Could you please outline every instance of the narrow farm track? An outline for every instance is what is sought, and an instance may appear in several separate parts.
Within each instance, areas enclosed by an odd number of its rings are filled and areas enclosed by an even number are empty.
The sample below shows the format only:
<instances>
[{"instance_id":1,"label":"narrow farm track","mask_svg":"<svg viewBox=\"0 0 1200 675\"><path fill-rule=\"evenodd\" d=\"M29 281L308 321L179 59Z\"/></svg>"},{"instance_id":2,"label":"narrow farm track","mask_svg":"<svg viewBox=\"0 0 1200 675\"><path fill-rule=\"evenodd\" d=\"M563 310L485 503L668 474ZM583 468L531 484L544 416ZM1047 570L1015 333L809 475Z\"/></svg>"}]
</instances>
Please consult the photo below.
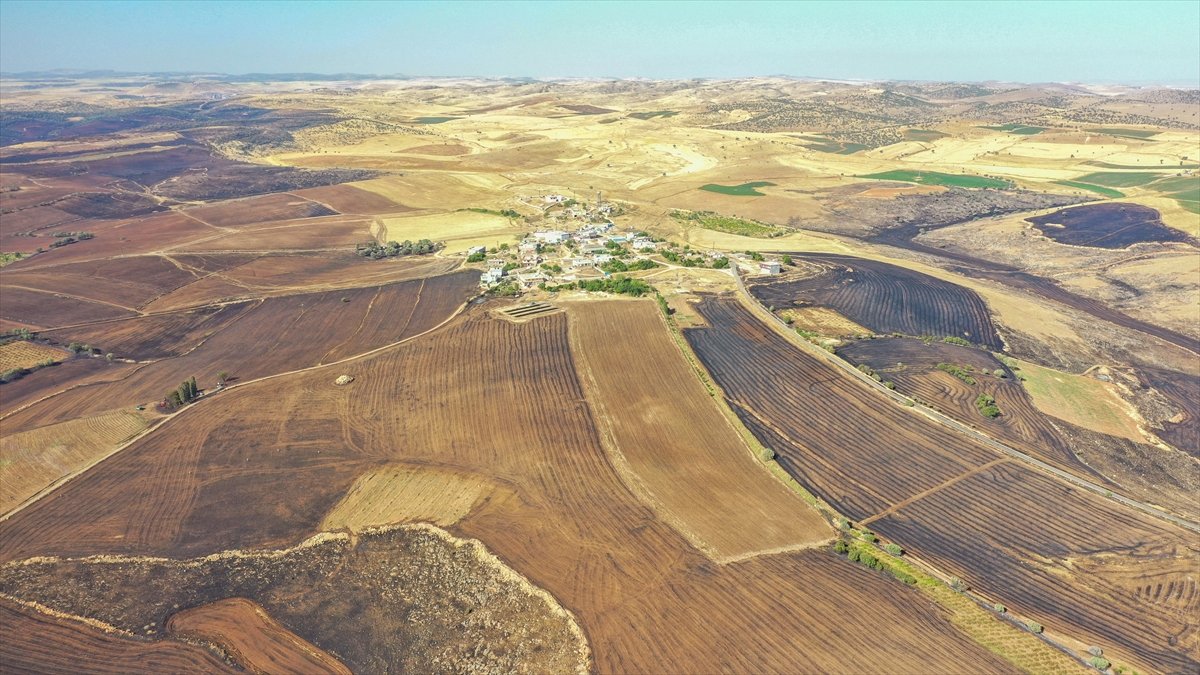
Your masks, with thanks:
<instances>
[{"instance_id":1,"label":"narrow farm track","mask_svg":"<svg viewBox=\"0 0 1200 675\"><path fill-rule=\"evenodd\" d=\"M1130 508L1120 499L1110 499L1103 488L1020 453L932 412L891 405L857 380L865 375L823 351L799 349L734 298L709 298L698 307L709 327L685 329L685 336L739 415L764 444L775 450L782 465L803 485L854 520L873 519L874 530L946 573L966 579L977 592L1047 626L1049 630L1105 647L1125 661L1153 670L1188 671L1200 666L1200 635L1189 615L1193 605L1163 604L1142 590L1149 582L1185 584L1200 562L1192 524L1146 506ZM767 321L766 310L753 304Z\"/></svg>"}]
</instances>

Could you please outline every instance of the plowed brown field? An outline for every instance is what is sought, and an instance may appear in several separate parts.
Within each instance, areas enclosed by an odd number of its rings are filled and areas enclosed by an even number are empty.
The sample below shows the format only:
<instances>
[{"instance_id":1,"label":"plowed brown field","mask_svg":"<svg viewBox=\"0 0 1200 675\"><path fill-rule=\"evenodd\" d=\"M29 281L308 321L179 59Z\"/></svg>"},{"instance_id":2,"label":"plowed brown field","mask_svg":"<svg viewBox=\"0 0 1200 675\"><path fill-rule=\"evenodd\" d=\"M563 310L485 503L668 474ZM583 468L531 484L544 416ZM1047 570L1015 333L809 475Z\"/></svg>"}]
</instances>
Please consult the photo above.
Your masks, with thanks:
<instances>
[{"instance_id":1,"label":"plowed brown field","mask_svg":"<svg viewBox=\"0 0 1200 675\"><path fill-rule=\"evenodd\" d=\"M223 549L289 545L312 533L360 475L397 460L486 477L511 492L476 504L453 530L477 539L574 613L588 638L599 672L699 671L788 671L798 666L818 671L872 671L885 661L891 669L913 672L959 672L965 662L980 671L1009 671L1005 663L968 640L916 590L820 549L761 556L721 566L701 553L626 486L597 435L570 349L567 314L560 313L518 324L488 317L485 306L429 335L353 363L256 383L200 402L146 438L0 524L0 559L52 554L202 555ZM341 371L357 378L350 385L335 388L330 381Z\"/></svg>"},{"instance_id":2,"label":"plowed brown field","mask_svg":"<svg viewBox=\"0 0 1200 675\"><path fill-rule=\"evenodd\" d=\"M277 193L223 201L217 204L195 207L187 210L187 214L213 226L222 227L234 227L278 221L336 215L336 211L322 204L288 193Z\"/></svg>"},{"instance_id":3,"label":"plowed brown field","mask_svg":"<svg viewBox=\"0 0 1200 675\"><path fill-rule=\"evenodd\" d=\"M230 598L180 612L172 616L167 623L167 629L171 634L217 644L240 664L253 672L264 673L284 672L313 674L330 673L350 675L350 670L336 659L293 633L273 619L255 602L242 598Z\"/></svg>"},{"instance_id":4,"label":"plowed brown field","mask_svg":"<svg viewBox=\"0 0 1200 675\"><path fill-rule=\"evenodd\" d=\"M55 618L5 599L0 599L0 661L0 669L5 673L56 673L79 672L118 675L136 672L177 673L232 673L238 670L227 664L214 652L204 647L173 639L150 642L105 632L100 629L75 621Z\"/></svg>"}]
</instances>

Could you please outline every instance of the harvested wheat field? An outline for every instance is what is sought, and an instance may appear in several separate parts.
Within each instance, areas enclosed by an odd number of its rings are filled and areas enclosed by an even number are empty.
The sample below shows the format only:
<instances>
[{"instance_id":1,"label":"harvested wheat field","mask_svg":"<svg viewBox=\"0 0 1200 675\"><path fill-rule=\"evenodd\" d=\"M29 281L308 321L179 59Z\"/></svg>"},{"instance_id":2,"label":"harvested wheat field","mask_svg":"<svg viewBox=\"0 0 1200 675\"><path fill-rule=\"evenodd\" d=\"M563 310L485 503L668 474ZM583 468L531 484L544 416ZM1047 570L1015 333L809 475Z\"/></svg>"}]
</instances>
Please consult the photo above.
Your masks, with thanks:
<instances>
[{"instance_id":1,"label":"harvested wheat field","mask_svg":"<svg viewBox=\"0 0 1200 675\"><path fill-rule=\"evenodd\" d=\"M130 411L116 411L89 418L81 418L0 437L0 465L3 469L3 479L0 483L0 515L5 515L28 498L62 477L86 468L147 427L147 417Z\"/></svg>"},{"instance_id":2,"label":"harvested wheat field","mask_svg":"<svg viewBox=\"0 0 1200 675\"><path fill-rule=\"evenodd\" d=\"M342 360L424 332L446 320L474 292L476 272L463 272L372 287L272 297L253 307L183 355L144 364L121 380L80 386L32 406L5 419L9 429L16 430L138 404L154 404L184 380L195 376L204 390L215 386L218 373L227 372L235 383Z\"/></svg>"},{"instance_id":3,"label":"harvested wheat field","mask_svg":"<svg viewBox=\"0 0 1200 675\"><path fill-rule=\"evenodd\" d=\"M0 345L0 372L7 372L11 370L26 369L48 362L61 362L72 354L65 350L47 345L23 340L15 340L4 344Z\"/></svg>"},{"instance_id":4,"label":"harvested wheat field","mask_svg":"<svg viewBox=\"0 0 1200 675\"><path fill-rule=\"evenodd\" d=\"M656 305L648 301L576 302L570 308L576 357L589 397L589 402L614 465L628 485L695 546L720 562L765 552L810 546L832 537L832 531L817 512L768 473L718 407L684 359Z\"/></svg>"}]
</instances>

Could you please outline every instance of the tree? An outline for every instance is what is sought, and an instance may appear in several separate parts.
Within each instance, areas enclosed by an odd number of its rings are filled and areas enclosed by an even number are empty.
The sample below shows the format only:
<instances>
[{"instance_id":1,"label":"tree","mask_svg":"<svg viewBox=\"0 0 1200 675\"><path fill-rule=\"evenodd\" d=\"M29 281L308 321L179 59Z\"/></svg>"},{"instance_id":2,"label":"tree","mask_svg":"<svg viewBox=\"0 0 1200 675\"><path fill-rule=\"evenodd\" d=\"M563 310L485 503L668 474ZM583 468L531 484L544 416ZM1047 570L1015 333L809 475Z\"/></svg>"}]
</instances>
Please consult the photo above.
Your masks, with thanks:
<instances>
[{"instance_id":1,"label":"tree","mask_svg":"<svg viewBox=\"0 0 1200 675\"><path fill-rule=\"evenodd\" d=\"M229 380L230 374L226 371L220 371L217 375L217 381L218 385L223 385Z\"/></svg>"},{"instance_id":2,"label":"tree","mask_svg":"<svg viewBox=\"0 0 1200 675\"><path fill-rule=\"evenodd\" d=\"M783 255L781 258L781 263L786 266L793 266L794 264L792 257L789 255Z\"/></svg>"}]
</instances>

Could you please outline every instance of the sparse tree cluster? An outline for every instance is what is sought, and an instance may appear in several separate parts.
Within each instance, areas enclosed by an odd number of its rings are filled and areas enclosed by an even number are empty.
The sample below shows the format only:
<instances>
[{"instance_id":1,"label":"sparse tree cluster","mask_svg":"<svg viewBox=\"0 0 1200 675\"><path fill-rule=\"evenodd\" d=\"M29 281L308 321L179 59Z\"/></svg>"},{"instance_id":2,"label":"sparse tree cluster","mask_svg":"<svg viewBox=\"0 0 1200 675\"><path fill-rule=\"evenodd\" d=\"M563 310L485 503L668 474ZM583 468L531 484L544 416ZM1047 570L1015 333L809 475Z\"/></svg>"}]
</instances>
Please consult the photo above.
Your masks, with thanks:
<instances>
[{"instance_id":1,"label":"sparse tree cluster","mask_svg":"<svg viewBox=\"0 0 1200 675\"><path fill-rule=\"evenodd\" d=\"M199 390L194 376L184 382L177 388L169 392L165 399L160 403L159 407L165 411L172 411L180 408L196 399L199 395Z\"/></svg>"},{"instance_id":2,"label":"sparse tree cluster","mask_svg":"<svg viewBox=\"0 0 1200 675\"><path fill-rule=\"evenodd\" d=\"M409 240L399 243L390 240L385 246L375 242L370 242L358 246L357 251L359 255L366 258L375 259L413 255L422 255L432 253L438 250L442 247L428 239L421 239L414 243Z\"/></svg>"}]
</instances>

